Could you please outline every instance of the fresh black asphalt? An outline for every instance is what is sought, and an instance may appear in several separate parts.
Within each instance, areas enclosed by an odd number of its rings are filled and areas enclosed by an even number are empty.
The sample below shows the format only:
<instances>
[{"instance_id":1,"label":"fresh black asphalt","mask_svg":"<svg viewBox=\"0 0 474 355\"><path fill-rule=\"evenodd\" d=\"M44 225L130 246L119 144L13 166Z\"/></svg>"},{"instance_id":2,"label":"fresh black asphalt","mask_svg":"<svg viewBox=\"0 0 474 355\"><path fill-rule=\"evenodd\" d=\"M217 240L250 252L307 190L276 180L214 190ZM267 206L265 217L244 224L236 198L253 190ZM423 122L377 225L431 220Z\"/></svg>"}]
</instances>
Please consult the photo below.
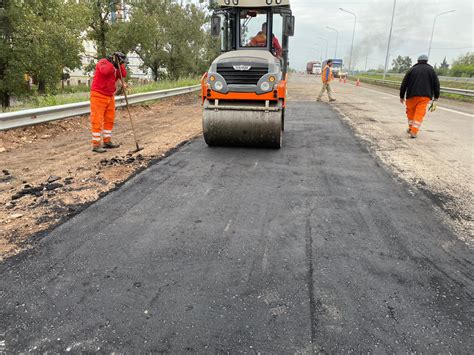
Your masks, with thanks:
<instances>
[{"instance_id":1,"label":"fresh black asphalt","mask_svg":"<svg viewBox=\"0 0 474 355\"><path fill-rule=\"evenodd\" d=\"M398 182L373 158L328 105L308 102L294 102L288 108L284 147L280 150L207 147L201 138L191 142L169 157L148 169L49 234L33 251L7 261L1 266L1 299L0 352L86 352L99 350L106 353L170 352L284 354L365 352L382 353L469 353L473 348L473 280L472 253L439 219L429 200Z\"/></svg>"}]
</instances>

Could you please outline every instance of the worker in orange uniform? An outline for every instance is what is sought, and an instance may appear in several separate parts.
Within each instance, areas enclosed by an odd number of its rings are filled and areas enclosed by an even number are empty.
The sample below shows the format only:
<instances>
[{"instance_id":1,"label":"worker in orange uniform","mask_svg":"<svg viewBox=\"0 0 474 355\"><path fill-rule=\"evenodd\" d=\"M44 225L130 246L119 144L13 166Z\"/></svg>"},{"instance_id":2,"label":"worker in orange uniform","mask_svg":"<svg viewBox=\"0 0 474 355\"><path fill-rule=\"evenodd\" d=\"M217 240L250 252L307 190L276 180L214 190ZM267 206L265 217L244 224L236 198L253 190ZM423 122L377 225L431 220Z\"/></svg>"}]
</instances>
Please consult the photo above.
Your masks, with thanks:
<instances>
[{"instance_id":1,"label":"worker in orange uniform","mask_svg":"<svg viewBox=\"0 0 474 355\"><path fill-rule=\"evenodd\" d=\"M261 31L257 33L257 35L250 40L249 46L256 47L265 47L267 44L267 23L262 24L262 29ZM281 58L282 54L283 51L279 41L276 36L272 34L272 51L275 56L279 58Z\"/></svg>"},{"instance_id":2,"label":"worker in orange uniform","mask_svg":"<svg viewBox=\"0 0 474 355\"><path fill-rule=\"evenodd\" d=\"M412 138L416 138L425 115L428 103L432 100L438 100L440 95L440 83L436 73L431 65L428 64L428 56L422 55L418 58L418 62L406 73L400 88L400 102L404 105L406 101L406 112L408 120L408 132Z\"/></svg>"},{"instance_id":3,"label":"worker in orange uniform","mask_svg":"<svg viewBox=\"0 0 474 355\"><path fill-rule=\"evenodd\" d=\"M116 82L122 77L126 77L127 73L125 66L128 62L126 55L120 52L115 52L110 56L102 59L97 63L91 87L90 101L91 107L91 115L90 113L92 136L92 151L98 153L104 153L108 149L118 148L120 144L114 144L111 140L115 117L115 104ZM101 146L101 140L104 142ZM121 70L121 77L120 75L119 70Z\"/></svg>"},{"instance_id":4,"label":"worker in orange uniform","mask_svg":"<svg viewBox=\"0 0 474 355\"><path fill-rule=\"evenodd\" d=\"M333 79L333 74L331 69L333 64L331 59L328 59L326 65L322 71L321 75L322 79L322 87L317 99L318 102L321 102L322 97L325 91L327 91L328 97L330 102L336 101L337 100L333 98L332 93L332 89L330 83Z\"/></svg>"}]
</instances>

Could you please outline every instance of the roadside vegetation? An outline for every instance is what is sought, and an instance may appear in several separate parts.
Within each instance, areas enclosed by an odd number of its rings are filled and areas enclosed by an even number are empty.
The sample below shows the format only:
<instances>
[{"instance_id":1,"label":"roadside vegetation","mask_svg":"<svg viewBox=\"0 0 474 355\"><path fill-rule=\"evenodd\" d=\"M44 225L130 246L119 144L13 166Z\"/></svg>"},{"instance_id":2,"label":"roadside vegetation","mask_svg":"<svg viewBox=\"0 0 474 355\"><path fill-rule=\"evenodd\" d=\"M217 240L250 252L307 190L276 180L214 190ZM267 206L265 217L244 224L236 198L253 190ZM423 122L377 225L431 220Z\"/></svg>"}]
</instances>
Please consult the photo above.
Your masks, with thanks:
<instances>
[{"instance_id":1,"label":"roadside vegetation","mask_svg":"<svg viewBox=\"0 0 474 355\"><path fill-rule=\"evenodd\" d=\"M394 88L399 88L399 84L385 83L379 81L374 83L374 79L380 80L384 79L382 74L373 75L364 73L360 73L349 78L352 80L360 79L360 81L365 83ZM459 82L447 81L440 81L441 86L444 87L456 88L463 89L474 90L474 83ZM443 98L466 102L474 103L474 97L467 96L454 94L442 93L441 96ZM401 83L403 76L390 76L388 73L385 80Z\"/></svg>"},{"instance_id":2,"label":"roadside vegetation","mask_svg":"<svg viewBox=\"0 0 474 355\"><path fill-rule=\"evenodd\" d=\"M441 87L449 87L454 88L474 90L474 82L456 81L446 81L440 80ZM383 74L360 73L354 76L361 79L365 78L383 80ZM389 73L386 76L386 80L393 81L401 82L403 78L403 75L398 75L394 76Z\"/></svg>"},{"instance_id":3,"label":"roadside vegetation","mask_svg":"<svg viewBox=\"0 0 474 355\"><path fill-rule=\"evenodd\" d=\"M57 94L35 95L31 95L25 98L19 103L4 110L6 112L16 111L20 110L75 103L89 100L90 92L90 88L85 85L74 86L72 90L68 89L60 90ZM134 94L175 88L196 85L200 82L198 77L190 77L176 80L162 80L141 85L137 83L129 82L129 90L127 91L129 95Z\"/></svg>"},{"instance_id":4,"label":"roadside vegetation","mask_svg":"<svg viewBox=\"0 0 474 355\"><path fill-rule=\"evenodd\" d=\"M154 83L134 88L139 92L178 86L184 81L202 75L218 51L218 44L208 33L208 10L206 5L187 4L179 1L111 0L77 1L51 0L22 1L1 0L0 5L0 102L3 110L18 102L29 107L36 107L80 101L87 97L88 86L63 88L60 83L67 79L71 70L81 68L84 74L91 76L98 60L116 51L133 54L143 61L142 69L151 71ZM96 54L84 48L85 43L92 43ZM86 56L90 64L86 68L82 68L82 60Z\"/></svg>"},{"instance_id":5,"label":"roadside vegetation","mask_svg":"<svg viewBox=\"0 0 474 355\"><path fill-rule=\"evenodd\" d=\"M433 66L436 72L440 76L462 78L470 78L474 77L474 53L469 52L460 56L450 64L447 63L446 56L440 64L434 62ZM404 57L400 55L392 61L392 67L389 71L389 73L402 74L406 73L413 65L412 60L408 55ZM367 72L374 74L379 74L383 73L383 69L379 69L377 70L370 70Z\"/></svg>"},{"instance_id":6,"label":"roadside vegetation","mask_svg":"<svg viewBox=\"0 0 474 355\"><path fill-rule=\"evenodd\" d=\"M474 77L474 53L467 53L456 59L450 66L447 62L446 57L440 65L435 64L434 68L439 77L448 77L457 78L460 80L444 80L441 78L440 83L442 87L456 88L459 89L474 90L474 82L465 80L465 79ZM410 57L406 57L398 56L392 63L392 68L387 74L384 80L400 83L403 79L404 75L413 65ZM354 74L351 78L353 80L359 79L363 82L375 84L380 86L395 87L399 86L391 83L374 82L374 80L383 80L383 69L377 70L370 70L366 72ZM442 93L440 97L461 101L474 103L474 97L471 97L462 95Z\"/></svg>"}]
</instances>

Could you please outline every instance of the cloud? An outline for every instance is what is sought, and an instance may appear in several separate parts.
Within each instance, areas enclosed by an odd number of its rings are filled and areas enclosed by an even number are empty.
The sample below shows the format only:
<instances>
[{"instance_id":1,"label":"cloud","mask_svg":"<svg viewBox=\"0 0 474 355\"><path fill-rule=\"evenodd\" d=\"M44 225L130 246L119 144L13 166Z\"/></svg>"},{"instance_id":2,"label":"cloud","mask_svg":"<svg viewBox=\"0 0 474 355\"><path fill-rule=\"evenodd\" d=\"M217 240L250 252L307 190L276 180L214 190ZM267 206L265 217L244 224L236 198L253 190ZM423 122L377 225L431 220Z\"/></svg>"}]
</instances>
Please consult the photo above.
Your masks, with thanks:
<instances>
[{"instance_id":1,"label":"cloud","mask_svg":"<svg viewBox=\"0 0 474 355\"><path fill-rule=\"evenodd\" d=\"M335 33L326 29L326 25L339 29L339 42L337 56L344 58L347 64L349 56L352 36L353 16L338 10L342 7L357 14L357 24L354 44L353 59L356 68L364 70L366 59L369 68L376 68L384 65L393 6L393 0L350 0L338 1L292 0L292 6L296 19L296 33L290 42L291 67L303 70L307 61L325 57L326 42L319 37L328 39L328 57L333 57L335 53ZM473 50L472 22L473 18L473 4L470 0L432 1L425 0L421 1L398 0L395 14L391 50L391 59L399 55L409 56L415 59L422 53L427 53L435 14L455 8L456 12L439 17L436 24L430 61L432 63L440 63L446 55L449 62L462 54Z\"/></svg>"}]
</instances>

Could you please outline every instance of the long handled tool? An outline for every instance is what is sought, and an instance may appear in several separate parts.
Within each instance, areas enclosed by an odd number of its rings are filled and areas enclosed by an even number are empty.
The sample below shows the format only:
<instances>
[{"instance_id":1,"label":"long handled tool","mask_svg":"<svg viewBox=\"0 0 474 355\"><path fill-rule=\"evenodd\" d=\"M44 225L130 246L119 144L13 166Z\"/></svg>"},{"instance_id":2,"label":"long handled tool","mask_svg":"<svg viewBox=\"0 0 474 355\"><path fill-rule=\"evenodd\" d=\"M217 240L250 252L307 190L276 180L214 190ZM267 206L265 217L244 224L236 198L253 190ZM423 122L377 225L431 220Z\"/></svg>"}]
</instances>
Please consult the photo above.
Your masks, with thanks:
<instances>
[{"instance_id":1,"label":"long handled tool","mask_svg":"<svg viewBox=\"0 0 474 355\"><path fill-rule=\"evenodd\" d=\"M128 114L132 129L134 139L136 146L136 150L132 152L134 153L144 149L139 146L136 134L132 117L130 110L129 105L127 94L124 83L120 63L119 65L119 69L118 69L120 77L121 84L123 89L123 93L125 98L127 111L128 111Z\"/></svg>"}]
</instances>

